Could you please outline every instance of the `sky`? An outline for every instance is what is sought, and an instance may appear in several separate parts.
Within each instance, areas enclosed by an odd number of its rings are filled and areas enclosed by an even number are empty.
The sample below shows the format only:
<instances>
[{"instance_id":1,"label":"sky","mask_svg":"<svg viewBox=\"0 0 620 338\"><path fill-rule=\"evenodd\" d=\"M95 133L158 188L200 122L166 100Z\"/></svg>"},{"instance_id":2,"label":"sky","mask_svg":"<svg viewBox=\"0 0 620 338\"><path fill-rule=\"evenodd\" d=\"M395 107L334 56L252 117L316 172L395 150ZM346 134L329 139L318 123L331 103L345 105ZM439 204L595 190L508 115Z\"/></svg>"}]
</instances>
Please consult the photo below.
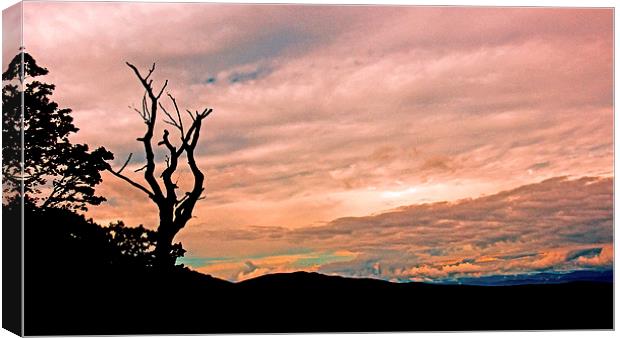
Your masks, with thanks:
<instances>
[{"instance_id":1,"label":"sky","mask_svg":"<svg viewBox=\"0 0 620 338\"><path fill-rule=\"evenodd\" d=\"M114 167L121 167L130 152L134 154L126 172L142 167L142 147L136 140L146 127L130 106L139 106L143 91L125 60L145 70L156 61L155 88L169 80L168 91L176 97L181 107L193 110L215 109L203 125L197 162L206 174L206 198L198 203L192 220L176 237L188 252L182 262L201 272L235 281L270 273L302 270L397 281L428 281L492 275L611 268L613 261L613 11L609 9L266 5L177 3L115 3L25 2L24 7L24 45L39 63L51 70L44 80L58 86L53 98L62 107L72 107L76 126L81 129L71 140L105 147L115 154ZM107 174L97 191L109 200L86 213L102 224L121 219L128 225L157 226L157 210L140 191ZM192 182L188 169L177 173L181 188ZM164 149L159 150L156 161L163 166Z\"/></svg>"}]
</instances>

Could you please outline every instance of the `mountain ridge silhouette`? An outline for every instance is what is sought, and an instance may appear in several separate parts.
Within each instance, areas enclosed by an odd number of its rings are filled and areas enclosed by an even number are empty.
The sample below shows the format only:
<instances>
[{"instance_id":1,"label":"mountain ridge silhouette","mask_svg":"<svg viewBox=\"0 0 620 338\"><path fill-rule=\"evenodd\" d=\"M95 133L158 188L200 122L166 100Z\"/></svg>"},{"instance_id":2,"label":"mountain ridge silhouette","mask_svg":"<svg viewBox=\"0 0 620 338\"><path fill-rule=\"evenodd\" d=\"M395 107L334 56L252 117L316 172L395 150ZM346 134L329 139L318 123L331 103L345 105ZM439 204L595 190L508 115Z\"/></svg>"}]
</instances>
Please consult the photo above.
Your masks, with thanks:
<instances>
[{"instance_id":1,"label":"mountain ridge silhouette","mask_svg":"<svg viewBox=\"0 0 620 338\"><path fill-rule=\"evenodd\" d=\"M277 333L427 331L613 329L613 283L572 281L558 284L534 284L507 286L450 285L414 282L399 283L367 278L349 278L309 272L280 273L262 276L235 283L180 267L175 272L164 275L131 271L116 273L95 273L89 276L79 273L55 280L47 279L44 286L30 287L34 291L26 294L26 335L137 334Z\"/></svg>"}]
</instances>

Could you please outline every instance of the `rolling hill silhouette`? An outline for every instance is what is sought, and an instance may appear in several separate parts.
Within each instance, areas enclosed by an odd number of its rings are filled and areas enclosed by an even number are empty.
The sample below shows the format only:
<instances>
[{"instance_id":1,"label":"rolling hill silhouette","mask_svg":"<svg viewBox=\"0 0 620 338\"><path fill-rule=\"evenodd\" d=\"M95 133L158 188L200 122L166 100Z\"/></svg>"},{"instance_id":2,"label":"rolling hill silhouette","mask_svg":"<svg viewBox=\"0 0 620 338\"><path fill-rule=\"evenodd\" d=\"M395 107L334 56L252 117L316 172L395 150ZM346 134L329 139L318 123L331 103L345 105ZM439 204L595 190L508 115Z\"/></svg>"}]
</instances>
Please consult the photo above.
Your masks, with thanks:
<instances>
[{"instance_id":1,"label":"rolling hill silhouette","mask_svg":"<svg viewBox=\"0 0 620 338\"><path fill-rule=\"evenodd\" d=\"M57 334L93 334L96 327L96 334L156 334L319 332L409 331L587 329L613 329L613 283L600 281L500 286L448 285L418 283L393 283L381 280L348 278L304 272L272 274L236 283L225 281L181 267L174 273L162 275L139 272L77 274L70 277L74 281L47 279L46 285L31 285L26 302L26 335Z\"/></svg>"}]
</instances>

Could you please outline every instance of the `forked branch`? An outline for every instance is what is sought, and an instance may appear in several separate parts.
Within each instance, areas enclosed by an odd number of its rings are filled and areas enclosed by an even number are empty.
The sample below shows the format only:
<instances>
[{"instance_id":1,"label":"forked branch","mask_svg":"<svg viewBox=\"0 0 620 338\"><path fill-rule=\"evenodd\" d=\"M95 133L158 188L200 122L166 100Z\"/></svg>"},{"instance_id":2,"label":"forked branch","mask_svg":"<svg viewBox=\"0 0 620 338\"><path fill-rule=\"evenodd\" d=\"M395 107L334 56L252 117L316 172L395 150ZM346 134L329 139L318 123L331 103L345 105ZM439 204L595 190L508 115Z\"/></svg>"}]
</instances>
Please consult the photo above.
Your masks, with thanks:
<instances>
[{"instance_id":1,"label":"forked branch","mask_svg":"<svg viewBox=\"0 0 620 338\"><path fill-rule=\"evenodd\" d=\"M128 66L139 80L145 91L141 101L142 106L140 110L133 108L141 117L146 125L146 130L143 136L136 139L143 143L145 154L145 165L133 171L144 171L144 177L150 189L134 181L122 173L131 160L131 154L120 169L116 171L108 168L111 173L144 192L154 201L159 210L159 222L156 255L162 266L175 263L169 260L172 240L178 231L185 226L192 216L192 212L197 201L203 198L204 184L204 175L197 166L195 158L195 152L198 142L202 122L213 110L209 108L194 113L186 109L193 123L186 128L177 101L171 94L167 93L174 110L168 109L159 101L168 84L167 79L158 91L153 90L153 81L151 77L155 69L155 63L150 67L144 76L135 66L127 62ZM166 128L163 132L162 138L156 146L165 146L167 152L165 162L165 167L162 171L160 177L163 184L163 190L154 174L156 167L153 146L153 136L157 119L158 108L164 113L163 122L172 126L180 132L180 144L176 145L170 140L170 133ZM176 190L180 188L172 178L179 165L179 159L185 153L194 181L191 191L185 192L181 198L177 198Z\"/></svg>"}]
</instances>

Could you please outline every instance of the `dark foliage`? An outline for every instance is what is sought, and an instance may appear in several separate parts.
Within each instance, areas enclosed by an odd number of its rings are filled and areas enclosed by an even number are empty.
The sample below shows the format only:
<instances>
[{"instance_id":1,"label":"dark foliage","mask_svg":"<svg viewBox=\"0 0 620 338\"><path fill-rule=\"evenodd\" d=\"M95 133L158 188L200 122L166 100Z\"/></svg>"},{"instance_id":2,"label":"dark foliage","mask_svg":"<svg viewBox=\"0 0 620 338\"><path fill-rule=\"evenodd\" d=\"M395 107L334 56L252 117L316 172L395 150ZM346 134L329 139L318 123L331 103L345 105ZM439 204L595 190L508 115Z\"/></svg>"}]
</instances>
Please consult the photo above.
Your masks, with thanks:
<instances>
[{"instance_id":1,"label":"dark foliage","mask_svg":"<svg viewBox=\"0 0 620 338\"><path fill-rule=\"evenodd\" d=\"M157 243L157 232L147 229L140 225L137 227L126 227L122 221L111 224L105 229L110 236L119 257L119 261L129 263L139 268L152 268L155 264L155 250ZM185 251L182 247L181 243L172 244L172 247L170 255L175 262L177 258L184 256Z\"/></svg>"},{"instance_id":2,"label":"dark foliage","mask_svg":"<svg viewBox=\"0 0 620 338\"><path fill-rule=\"evenodd\" d=\"M154 249L157 243L155 231L146 228L141 225L137 227L128 227L121 221L113 223L108 226L101 226L92 220L70 210L55 208L40 208L27 201L25 211L26 266L32 267L32 271L37 274L45 271L48 266L54 271L62 270L66 273L86 273L106 271L110 273L115 273L129 269L145 271L153 267L154 259ZM174 246L173 256L175 260L185 254L181 244L177 242ZM53 265L40 265L35 262L43 261L55 262ZM12 206L6 208L4 212L14 212L19 209Z\"/></svg>"},{"instance_id":3,"label":"dark foliage","mask_svg":"<svg viewBox=\"0 0 620 338\"><path fill-rule=\"evenodd\" d=\"M158 274L154 268L156 240L156 232L142 226L128 227L119 221L104 227L71 210L58 208L40 208L27 199L25 203L24 250L24 273L25 319L32 332L48 327L42 321L41 315L61 325L66 325L66 320L78 319L75 310L85 316L100 316L104 318L120 311L131 311L136 314L148 310L146 302L159 298L157 289L143 289L144 285L161 285L166 277ZM3 206L3 216L9 217L21 211L17 200ZM172 254L175 260L185 253L179 242L173 246L174 250ZM173 271L183 274L189 271L182 266L176 266ZM142 298L138 303L130 299L132 295ZM101 325L116 325L113 321ZM76 327L82 324L73 323Z\"/></svg>"},{"instance_id":4,"label":"dark foliage","mask_svg":"<svg viewBox=\"0 0 620 338\"><path fill-rule=\"evenodd\" d=\"M41 67L37 65L35 60L30 54L26 53L18 53L9 64L6 71L3 73L2 78L3 81L9 81L22 78L22 70L26 77L27 76L35 77L48 74L49 71L45 68ZM21 61L23 56L23 62ZM23 70L21 66L21 65L23 65Z\"/></svg>"},{"instance_id":5,"label":"dark foliage","mask_svg":"<svg viewBox=\"0 0 620 338\"><path fill-rule=\"evenodd\" d=\"M14 57L2 77L6 83L3 87L3 117L2 121L3 145L2 153L3 159L2 167L4 202L21 197L19 191L22 184L25 194L24 198L37 205L47 208L62 208L74 210L86 210L88 204L97 205L106 200L104 197L95 195L94 187L101 182L100 172L107 167L106 160L112 160L114 155L102 147L90 152L86 144L72 144L69 139L72 134L78 131L71 116L71 109L60 109L57 103L49 100L56 86L31 79L47 74L48 70L37 65L35 60L27 53L20 53ZM24 166L22 174L21 167L22 135L23 137ZM24 108L22 121L22 93Z\"/></svg>"}]
</instances>

